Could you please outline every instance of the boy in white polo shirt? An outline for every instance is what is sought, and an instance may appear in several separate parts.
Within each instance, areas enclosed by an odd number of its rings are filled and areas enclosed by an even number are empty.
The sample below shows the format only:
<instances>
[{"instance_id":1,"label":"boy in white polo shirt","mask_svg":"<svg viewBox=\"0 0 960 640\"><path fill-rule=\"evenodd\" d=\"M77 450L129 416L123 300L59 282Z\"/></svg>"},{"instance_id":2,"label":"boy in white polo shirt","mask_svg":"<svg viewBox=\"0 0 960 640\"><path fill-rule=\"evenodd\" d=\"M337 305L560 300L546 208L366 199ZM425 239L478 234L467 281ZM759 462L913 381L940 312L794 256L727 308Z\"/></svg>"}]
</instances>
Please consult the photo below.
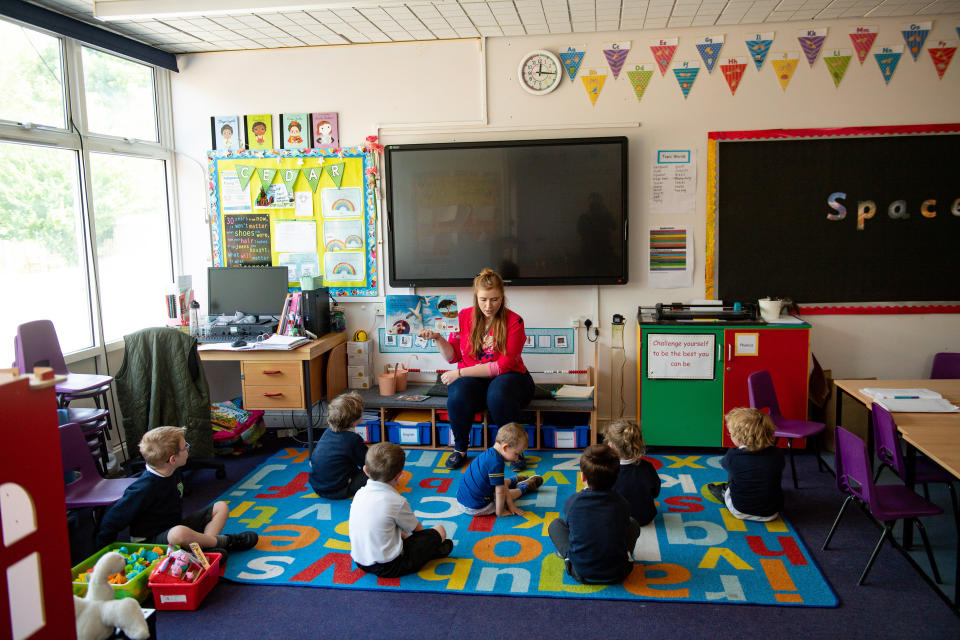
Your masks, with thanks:
<instances>
[{"instance_id":1,"label":"boy in white polo shirt","mask_svg":"<svg viewBox=\"0 0 960 640\"><path fill-rule=\"evenodd\" d=\"M357 492L351 505L349 520L349 533L352 558L359 568L378 576L392 578L417 572L427 561L448 556L453 548L453 540L447 540L444 528L438 525L426 530L413 513L408 501L396 490L405 461L405 453L396 443L382 442L369 447L363 469L369 478L367 484Z\"/></svg>"}]
</instances>

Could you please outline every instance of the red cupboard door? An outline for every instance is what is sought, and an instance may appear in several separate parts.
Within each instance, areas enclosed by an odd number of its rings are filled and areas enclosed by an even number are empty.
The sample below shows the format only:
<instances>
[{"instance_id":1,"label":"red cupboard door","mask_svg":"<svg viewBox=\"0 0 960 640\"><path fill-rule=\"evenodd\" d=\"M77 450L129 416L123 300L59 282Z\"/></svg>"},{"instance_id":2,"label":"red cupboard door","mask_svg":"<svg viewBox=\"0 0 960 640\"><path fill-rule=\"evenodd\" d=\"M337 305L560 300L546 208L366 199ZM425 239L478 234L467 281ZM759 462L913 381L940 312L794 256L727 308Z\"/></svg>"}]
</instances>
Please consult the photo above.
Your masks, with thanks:
<instances>
[{"instance_id":1,"label":"red cupboard door","mask_svg":"<svg viewBox=\"0 0 960 640\"><path fill-rule=\"evenodd\" d=\"M724 387L723 410L724 414L734 407L749 406L747 379L753 372L765 369L771 373L781 412L784 417L794 419L807 419L808 390L809 328L783 329L745 328L740 329L726 329L724 337ZM724 424L723 433L723 446L733 446ZM804 447L803 441L795 441L793 446ZM756 355L746 355L755 351Z\"/></svg>"}]
</instances>

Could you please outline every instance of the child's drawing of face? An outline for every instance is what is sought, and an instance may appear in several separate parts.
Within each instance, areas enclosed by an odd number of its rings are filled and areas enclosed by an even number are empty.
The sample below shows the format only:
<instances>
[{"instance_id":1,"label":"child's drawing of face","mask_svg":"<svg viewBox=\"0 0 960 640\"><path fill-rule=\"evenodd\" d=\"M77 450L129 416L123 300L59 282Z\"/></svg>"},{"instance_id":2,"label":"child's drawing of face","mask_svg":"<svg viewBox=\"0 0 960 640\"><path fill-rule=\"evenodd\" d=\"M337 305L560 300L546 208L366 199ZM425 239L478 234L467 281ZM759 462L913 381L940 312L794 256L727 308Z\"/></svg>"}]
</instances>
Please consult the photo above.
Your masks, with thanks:
<instances>
[{"instance_id":1,"label":"child's drawing of face","mask_svg":"<svg viewBox=\"0 0 960 640\"><path fill-rule=\"evenodd\" d=\"M255 123L252 129L254 134L258 136L262 136L265 134L266 128L265 124L261 123Z\"/></svg>"}]
</instances>

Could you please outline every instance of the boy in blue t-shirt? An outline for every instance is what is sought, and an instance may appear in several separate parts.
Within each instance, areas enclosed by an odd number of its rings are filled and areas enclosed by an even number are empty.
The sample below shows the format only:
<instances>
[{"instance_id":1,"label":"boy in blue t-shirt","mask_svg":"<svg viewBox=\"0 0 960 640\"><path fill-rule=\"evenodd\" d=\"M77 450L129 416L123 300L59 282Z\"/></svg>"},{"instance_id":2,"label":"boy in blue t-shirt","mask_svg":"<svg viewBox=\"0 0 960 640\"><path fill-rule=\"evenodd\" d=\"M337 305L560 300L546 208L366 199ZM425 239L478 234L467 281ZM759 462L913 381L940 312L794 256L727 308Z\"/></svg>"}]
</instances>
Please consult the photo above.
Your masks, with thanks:
<instances>
[{"instance_id":1,"label":"boy in blue t-shirt","mask_svg":"<svg viewBox=\"0 0 960 640\"><path fill-rule=\"evenodd\" d=\"M352 430L363 416L363 401L357 392L348 392L338 396L329 403L328 414L328 426L315 446L310 462L311 466L308 479L311 488L321 497L334 500L352 497L367 481L367 477L362 469L368 449L361 436Z\"/></svg>"},{"instance_id":2,"label":"boy in blue t-shirt","mask_svg":"<svg viewBox=\"0 0 960 640\"><path fill-rule=\"evenodd\" d=\"M463 512L470 515L523 515L523 511L516 506L514 501L521 496L538 488L543 482L543 477L536 475L531 477L518 476L505 480L505 463L519 460L528 445L528 437L526 431L518 423L512 422L503 425L499 428L494 445L481 454L470 463L464 473L458 488L457 497L458 504Z\"/></svg>"}]
</instances>

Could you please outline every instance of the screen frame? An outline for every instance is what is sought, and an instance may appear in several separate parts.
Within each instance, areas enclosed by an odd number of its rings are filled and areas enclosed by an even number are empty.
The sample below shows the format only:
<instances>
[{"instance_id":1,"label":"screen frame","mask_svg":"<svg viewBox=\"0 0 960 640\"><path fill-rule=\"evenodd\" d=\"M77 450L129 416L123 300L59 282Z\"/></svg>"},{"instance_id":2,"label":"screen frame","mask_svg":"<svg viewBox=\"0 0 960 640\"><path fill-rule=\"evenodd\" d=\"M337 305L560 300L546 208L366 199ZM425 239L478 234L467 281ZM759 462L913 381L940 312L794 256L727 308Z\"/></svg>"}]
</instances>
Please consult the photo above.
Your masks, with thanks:
<instances>
[{"instance_id":1,"label":"screen frame","mask_svg":"<svg viewBox=\"0 0 960 640\"><path fill-rule=\"evenodd\" d=\"M254 270L261 271L274 271L277 277L283 271L284 297L289 291L289 269L284 266L268 266L259 265L255 266L225 267L207 267L207 310L210 317L216 316L231 315L241 310L244 314L258 316L280 316L283 311L284 300L280 299L280 305L276 310L270 311L259 309L237 309L230 311L213 311L211 306L214 300L212 293L217 290L213 283L216 273L221 273L227 271L237 272Z\"/></svg>"},{"instance_id":2,"label":"screen frame","mask_svg":"<svg viewBox=\"0 0 960 640\"><path fill-rule=\"evenodd\" d=\"M475 148L507 148L511 147L578 146L605 144L619 145L621 177L621 216L619 221L622 232L622 262L620 266L621 274L577 277L525 277L505 278L503 282L516 286L626 285L629 280L629 201L628 138L624 136L542 139L508 140L469 142L409 144L393 144L385 146L384 163L386 220L388 281L391 287L454 286L472 286L474 276L464 277L442 276L412 280L396 278L397 253L395 249L394 229L393 182L391 171L394 154L408 151L459 150Z\"/></svg>"}]
</instances>

